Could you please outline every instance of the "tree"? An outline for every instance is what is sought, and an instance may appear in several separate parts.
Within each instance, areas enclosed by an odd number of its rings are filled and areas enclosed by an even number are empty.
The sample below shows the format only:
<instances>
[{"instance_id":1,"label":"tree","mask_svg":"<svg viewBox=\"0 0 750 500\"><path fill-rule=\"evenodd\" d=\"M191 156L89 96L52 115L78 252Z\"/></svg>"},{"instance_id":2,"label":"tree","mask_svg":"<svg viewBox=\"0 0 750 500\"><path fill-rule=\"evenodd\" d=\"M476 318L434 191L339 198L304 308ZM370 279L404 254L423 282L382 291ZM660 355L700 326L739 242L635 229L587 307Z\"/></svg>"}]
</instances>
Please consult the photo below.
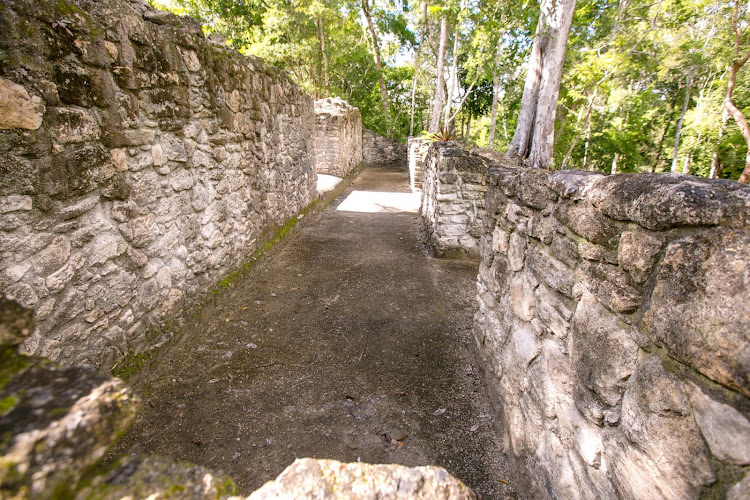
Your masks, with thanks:
<instances>
[{"instance_id":1,"label":"tree","mask_svg":"<svg viewBox=\"0 0 750 500\"><path fill-rule=\"evenodd\" d=\"M369 0L361 0L361 5L362 11L367 22L367 27L370 37L376 66L378 73L378 84L380 91L384 113L389 123L391 113L386 84L383 75L383 67L379 41L374 27L370 10Z\"/></svg>"},{"instance_id":2,"label":"tree","mask_svg":"<svg viewBox=\"0 0 750 500\"><path fill-rule=\"evenodd\" d=\"M723 103L726 110L736 122L746 143L747 147L745 166L741 175L738 181L744 183L750 183L750 126L742 113L733 102L733 94L736 83L737 75L740 70L747 62L750 57L750 49L741 57L741 50L743 43L743 35L739 23L739 0L735 0L732 21L732 28L735 35L735 39L733 55L733 60L729 68L729 73L727 89Z\"/></svg>"},{"instance_id":3,"label":"tree","mask_svg":"<svg viewBox=\"0 0 750 500\"><path fill-rule=\"evenodd\" d=\"M576 0L542 0L540 16L529 62L517 127L509 148L509 154L516 154L522 158L528 158L528 166L535 168L549 168L552 163L554 140L556 108L566 49L576 3Z\"/></svg>"},{"instance_id":4,"label":"tree","mask_svg":"<svg viewBox=\"0 0 750 500\"><path fill-rule=\"evenodd\" d=\"M440 9L441 15L441 23L438 55L436 65L436 79L435 92L433 100L433 104L428 131L435 134L439 131L441 114L445 89L444 68L448 35L448 16L447 9Z\"/></svg>"}]
</instances>

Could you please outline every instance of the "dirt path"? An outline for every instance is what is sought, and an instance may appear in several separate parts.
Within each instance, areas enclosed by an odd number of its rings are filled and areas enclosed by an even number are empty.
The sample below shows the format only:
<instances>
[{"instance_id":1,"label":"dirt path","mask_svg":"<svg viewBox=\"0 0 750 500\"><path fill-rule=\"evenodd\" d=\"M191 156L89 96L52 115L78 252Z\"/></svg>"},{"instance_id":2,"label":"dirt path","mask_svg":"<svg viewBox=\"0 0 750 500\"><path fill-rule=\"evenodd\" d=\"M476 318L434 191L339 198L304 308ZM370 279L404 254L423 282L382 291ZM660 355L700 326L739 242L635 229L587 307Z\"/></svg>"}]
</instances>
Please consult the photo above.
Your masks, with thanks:
<instances>
[{"instance_id":1,"label":"dirt path","mask_svg":"<svg viewBox=\"0 0 750 500\"><path fill-rule=\"evenodd\" d=\"M146 401L137 421L120 443L115 453L144 452L170 456L223 470L232 475L245 494L276 476L297 457L333 458L339 460L443 466L487 498L505 498L504 467L488 399L473 353L471 331L478 262L436 260L426 256L417 243L417 215L385 208L383 213L340 212L337 207L353 191L408 192L408 173L400 170L367 167L347 192L264 258L253 272L203 311L200 318L185 328L185 334L130 380Z\"/></svg>"}]
</instances>

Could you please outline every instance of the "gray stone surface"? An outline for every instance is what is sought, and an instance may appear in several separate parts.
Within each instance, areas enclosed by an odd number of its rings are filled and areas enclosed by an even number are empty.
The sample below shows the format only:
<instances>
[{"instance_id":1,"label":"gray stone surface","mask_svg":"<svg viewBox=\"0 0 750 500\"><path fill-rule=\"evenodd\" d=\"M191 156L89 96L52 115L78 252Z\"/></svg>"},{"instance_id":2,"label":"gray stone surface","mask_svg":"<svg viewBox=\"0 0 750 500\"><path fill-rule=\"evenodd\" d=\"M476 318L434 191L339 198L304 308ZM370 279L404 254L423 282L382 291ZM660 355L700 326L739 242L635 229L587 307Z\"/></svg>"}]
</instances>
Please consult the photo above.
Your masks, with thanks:
<instances>
[{"instance_id":1,"label":"gray stone surface","mask_svg":"<svg viewBox=\"0 0 750 500\"><path fill-rule=\"evenodd\" d=\"M479 256L479 241L482 231L482 218L485 212L486 172L490 164L485 157L462 150L453 142L438 142L432 142L424 161L420 214L421 218L420 228L422 241L439 256L468 256L474 258Z\"/></svg>"},{"instance_id":2,"label":"gray stone surface","mask_svg":"<svg viewBox=\"0 0 750 500\"><path fill-rule=\"evenodd\" d=\"M602 175L598 173L526 171L501 158L488 172L475 325L476 341L503 415L509 456L520 478L528 474L528 498L698 498L707 492L743 496L746 484L731 484L739 479L737 471L747 463L750 381L750 315L744 305L750 284L748 204L750 189L735 183L669 175Z\"/></svg>"},{"instance_id":3,"label":"gray stone surface","mask_svg":"<svg viewBox=\"0 0 750 500\"><path fill-rule=\"evenodd\" d=\"M407 160L407 146L392 139L379 135L374 132L367 129L363 129L362 134L362 140L363 160L366 164L373 165L391 163L395 163L404 164Z\"/></svg>"},{"instance_id":4,"label":"gray stone surface","mask_svg":"<svg viewBox=\"0 0 750 500\"><path fill-rule=\"evenodd\" d=\"M339 499L363 500L378 499L471 500L479 498L471 490L440 467L415 467L411 468L397 465L354 463L347 464L332 460L319 460L306 458L297 460L291 465L274 481L268 483L250 495L247 500L297 499L306 500Z\"/></svg>"},{"instance_id":5,"label":"gray stone surface","mask_svg":"<svg viewBox=\"0 0 750 500\"><path fill-rule=\"evenodd\" d=\"M410 186L412 191L416 192L421 191L424 172L424 163L430 144L430 142L421 137L409 137L407 145L408 153L408 161L410 177Z\"/></svg>"},{"instance_id":6,"label":"gray stone surface","mask_svg":"<svg viewBox=\"0 0 750 500\"><path fill-rule=\"evenodd\" d=\"M126 351L148 349L147 331L172 318L244 261L271 234L316 198L313 137L315 119L312 100L281 71L206 40L197 22L153 10L139 1L97 1L12 0L4 5L0 23L0 52L7 55L0 71L0 287L9 296L36 310L38 327L23 346L30 353L49 356L66 363L87 362L103 368L111 367Z\"/></svg>"},{"instance_id":7,"label":"gray stone surface","mask_svg":"<svg viewBox=\"0 0 750 500\"><path fill-rule=\"evenodd\" d=\"M328 98L315 101L316 126L315 131L315 152L316 172L342 177L355 168L363 161L363 129L359 109L350 105L339 98Z\"/></svg>"}]
</instances>

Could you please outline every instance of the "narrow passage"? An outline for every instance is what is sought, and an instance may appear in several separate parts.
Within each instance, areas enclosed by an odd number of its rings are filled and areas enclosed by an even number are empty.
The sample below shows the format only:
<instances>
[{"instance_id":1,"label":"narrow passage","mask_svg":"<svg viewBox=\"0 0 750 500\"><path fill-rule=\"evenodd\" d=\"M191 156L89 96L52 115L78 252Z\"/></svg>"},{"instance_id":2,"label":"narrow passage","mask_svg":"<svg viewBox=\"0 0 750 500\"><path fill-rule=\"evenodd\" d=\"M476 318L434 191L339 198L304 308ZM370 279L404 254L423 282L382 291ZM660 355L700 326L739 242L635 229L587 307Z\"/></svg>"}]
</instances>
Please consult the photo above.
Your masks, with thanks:
<instances>
[{"instance_id":1,"label":"narrow passage","mask_svg":"<svg viewBox=\"0 0 750 500\"><path fill-rule=\"evenodd\" d=\"M373 200L371 191L400 193L383 199L408 199L408 172L402 167L367 167L343 195L318 215L304 221L299 231L280 244L245 278L202 310L201 317L185 328L184 333L129 381L144 398L143 410L112 456L132 451L165 455L229 472L245 495L276 476L298 457L331 458L347 462L392 463L442 466L487 498L503 498L503 460L487 393L473 351L471 329L478 262L438 260L426 256L417 242L418 215L387 204L378 213L336 210L345 201L350 210L358 210L357 199Z\"/></svg>"}]
</instances>

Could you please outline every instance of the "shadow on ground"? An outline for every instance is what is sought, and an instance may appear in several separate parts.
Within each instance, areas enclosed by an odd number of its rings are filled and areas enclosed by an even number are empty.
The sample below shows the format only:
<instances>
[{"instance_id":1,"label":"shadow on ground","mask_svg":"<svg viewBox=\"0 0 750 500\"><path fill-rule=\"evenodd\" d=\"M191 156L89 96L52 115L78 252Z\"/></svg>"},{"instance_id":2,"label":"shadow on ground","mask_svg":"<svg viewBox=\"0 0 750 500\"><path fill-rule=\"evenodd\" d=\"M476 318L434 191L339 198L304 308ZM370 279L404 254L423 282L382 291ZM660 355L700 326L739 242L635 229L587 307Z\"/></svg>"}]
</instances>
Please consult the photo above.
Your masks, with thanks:
<instances>
[{"instance_id":1,"label":"shadow on ground","mask_svg":"<svg viewBox=\"0 0 750 500\"><path fill-rule=\"evenodd\" d=\"M473 354L471 331L478 262L438 260L427 257L417 242L418 216L410 212L362 213L335 210L351 191L408 192L408 173L400 168L374 167L365 169L349 190L319 215L307 220L301 230L267 255L251 274L204 308L199 318L185 328L182 336L156 357L130 381L146 402L133 427L126 433L112 456L132 451L172 456L228 472L246 494L273 478L298 457L330 458L345 461L442 466L487 498L504 498L510 489L502 483L505 467L487 394Z\"/></svg>"}]
</instances>

